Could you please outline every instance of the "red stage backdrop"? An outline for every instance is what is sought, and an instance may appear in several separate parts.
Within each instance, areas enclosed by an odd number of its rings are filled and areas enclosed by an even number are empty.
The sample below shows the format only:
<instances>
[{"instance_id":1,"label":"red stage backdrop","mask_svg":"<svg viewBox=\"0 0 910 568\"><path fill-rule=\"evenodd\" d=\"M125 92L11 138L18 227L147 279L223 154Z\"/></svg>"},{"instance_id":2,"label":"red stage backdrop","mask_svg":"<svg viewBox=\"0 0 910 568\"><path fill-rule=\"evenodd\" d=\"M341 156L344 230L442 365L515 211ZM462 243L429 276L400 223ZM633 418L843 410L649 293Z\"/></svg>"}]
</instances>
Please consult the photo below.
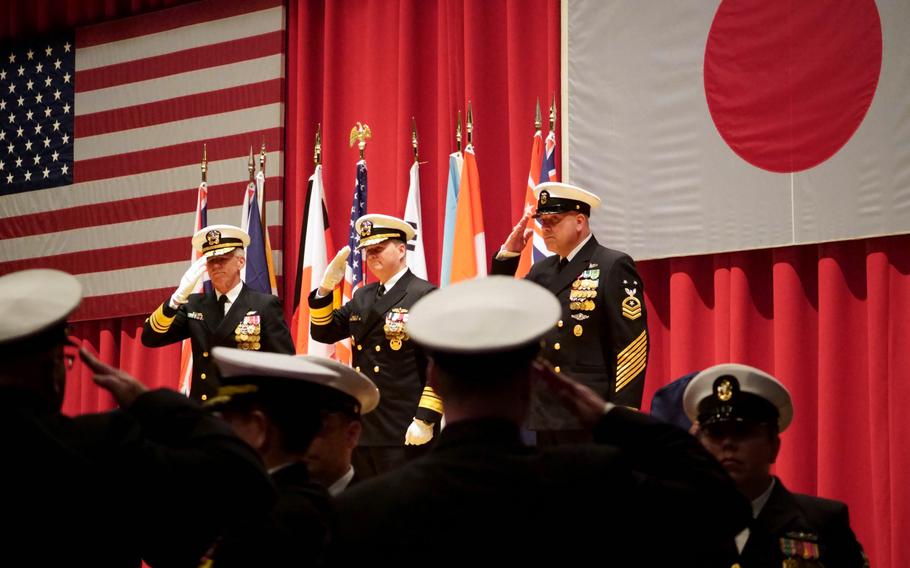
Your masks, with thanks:
<instances>
[{"instance_id":1,"label":"red stage backdrop","mask_svg":"<svg viewBox=\"0 0 910 568\"><path fill-rule=\"evenodd\" d=\"M899 535L910 533L910 497L906 485L910 454L900 449L910 433L910 386L906 314L910 312L910 236L874 239L640 262L650 316L651 352L645 398L678 375L722 361L737 361L759 366L781 377L795 395L796 419L786 437L777 470L792 489L842 499L850 505L853 524L875 566L895 567L910 564L910 552ZM284 297L292 299L299 233L316 123L323 125L326 198L335 243L345 242L357 155L347 144L347 135L356 120L369 124L375 133L367 148L370 212L403 215L411 160L410 119L415 116L420 137L424 237L430 280L438 279L448 152L454 151L455 112L472 100L476 119L475 141L481 182L488 251L496 250L523 205L536 97L546 102L559 85L559 0L507 1L390 0L346 2L290 2L287 8L286 133L282 237ZM180 347L145 349L138 340L144 315L75 323L75 334L109 361L139 376L151 386L176 386ZM184 3L177 1L72 0L65 2L7 2L0 41L112 19ZM92 385L83 367L77 365L70 375L65 410L72 414L110 408L113 402Z\"/></svg>"}]
</instances>

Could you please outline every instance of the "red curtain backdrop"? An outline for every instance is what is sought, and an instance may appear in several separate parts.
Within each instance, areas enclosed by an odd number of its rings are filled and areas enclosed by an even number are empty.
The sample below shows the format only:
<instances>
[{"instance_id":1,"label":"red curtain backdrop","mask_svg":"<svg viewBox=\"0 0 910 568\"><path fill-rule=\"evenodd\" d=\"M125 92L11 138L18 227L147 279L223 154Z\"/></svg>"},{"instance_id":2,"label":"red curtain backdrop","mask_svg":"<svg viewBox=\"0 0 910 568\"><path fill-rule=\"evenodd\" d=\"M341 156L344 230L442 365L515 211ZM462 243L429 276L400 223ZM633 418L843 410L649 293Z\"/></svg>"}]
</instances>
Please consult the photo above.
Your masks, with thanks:
<instances>
[{"instance_id":1,"label":"red curtain backdrop","mask_svg":"<svg viewBox=\"0 0 910 568\"><path fill-rule=\"evenodd\" d=\"M902 450L910 436L910 353L905 346L910 335L910 235L878 239L640 262L650 316L651 350L645 397L677 376L720 362L733 361L756 365L780 377L794 395L795 421L786 434L776 470L791 489L844 500L850 505L853 525L876 567L910 566L910 550L901 535L910 534L910 496L906 487L910 453ZM488 252L496 250L523 206L536 97L545 105L559 85L559 0L506 1L502 0L365 0L333 2L313 1L288 3L288 93L284 212L284 300L291 313L299 233L317 122L323 128L326 199L335 243L345 242L357 151L348 147L347 135L356 121L368 123L375 133L366 150L369 173L369 211L403 215L411 159L410 120L416 118L420 141L424 235L430 280L438 280L448 154L454 150L455 114L472 100ZM141 377L149 386L175 386L180 346L147 350L139 341L143 317L75 323L73 332L107 361ZM183 3L178 0L107 0L27 1L6 2L0 40L92 23ZM64 411L74 414L111 408L112 399L92 385L86 370L77 364L69 379Z\"/></svg>"}]
</instances>

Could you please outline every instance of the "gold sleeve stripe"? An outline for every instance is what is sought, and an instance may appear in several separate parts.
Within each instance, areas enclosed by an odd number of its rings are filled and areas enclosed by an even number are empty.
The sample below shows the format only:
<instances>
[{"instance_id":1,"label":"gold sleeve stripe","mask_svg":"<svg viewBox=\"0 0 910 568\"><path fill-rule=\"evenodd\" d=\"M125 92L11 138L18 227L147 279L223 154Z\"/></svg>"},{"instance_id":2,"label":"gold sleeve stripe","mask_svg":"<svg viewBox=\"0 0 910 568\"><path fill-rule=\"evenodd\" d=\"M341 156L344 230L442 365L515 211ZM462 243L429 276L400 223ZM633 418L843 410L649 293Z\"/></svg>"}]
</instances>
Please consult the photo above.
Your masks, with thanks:
<instances>
[{"instance_id":1,"label":"gold sleeve stripe","mask_svg":"<svg viewBox=\"0 0 910 568\"><path fill-rule=\"evenodd\" d=\"M418 406L424 408L431 410L440 414L443 414L443 405L441 400L432 388L428 386L425 386Z\"/></svg>"},{"instance_id":2,"label":"gold sleeve stripe","mask_svg":"<svg viewBox=\"0 0 910 568\"><path fill-rule=\"evenodd\" d=\"M637 368L646 360L646 349L644 346L641 351L633 358L625 361L617 365L616 376L616 382L619 383L638 373L633 371Z\"/></svg>"},{"instance_id":3,"label":"gold sleeve stripe","mask_svg":"<svg viewBox=\"0 0 910 568\"><path fill-rule=\"evenodd\" d=\"M640 335L618 354L615 385L616 393L629 384L645 369L647 360L647 332L643 331Z\"/></svg>"},{"instance_id":4,"label":"gold sleeve stripe","mask_svg":"<svg viewBox=\"0 0 910 568\"><path fill-rule=\"evenodd\" d=\"M175 318L165 316L163 312L163 303L149 316L149 323L151 328L154 332L162 334L167 332Z\"/></svg>"},{"instance_id":5,"label":"gold sleeve stripe","mask_svg":"<svg viewBox=\"0 0 910 568\"><path fill-rule=\"evenodd\" d=\"M645 330L634 340L621 351L618 353L617 358L618 361L624 359L622 358L631 351L637 350L641 345L647 343L647 331Z\"/></svg>"},{"instance_id":6,"label":"gold sleeve stripe","mask_svg":"<svg viewBox=\"0 0 910 568\"><path fill-rule=\"evenodd\" d=\"M318 308L311 308L310 315L311 322L315 325L326 325L332 321L333 317L333 306L330 304L326 306Z\"/></svg>"},{"instance_id":7,"label":"gold sleeve stripe","mask_svg":"<svg viewBox=\"0 0 910 568\"><path fill-rule=\"evenodd\" d=\"M645 368L645 361L646 360L642 359L636 368L631 369L632 373L626 378L621 382L617 381L615 389L615 392L619 392L623 388L627 386L632 383L634 378L640 374Z\"/></svg>"}]
</instances>

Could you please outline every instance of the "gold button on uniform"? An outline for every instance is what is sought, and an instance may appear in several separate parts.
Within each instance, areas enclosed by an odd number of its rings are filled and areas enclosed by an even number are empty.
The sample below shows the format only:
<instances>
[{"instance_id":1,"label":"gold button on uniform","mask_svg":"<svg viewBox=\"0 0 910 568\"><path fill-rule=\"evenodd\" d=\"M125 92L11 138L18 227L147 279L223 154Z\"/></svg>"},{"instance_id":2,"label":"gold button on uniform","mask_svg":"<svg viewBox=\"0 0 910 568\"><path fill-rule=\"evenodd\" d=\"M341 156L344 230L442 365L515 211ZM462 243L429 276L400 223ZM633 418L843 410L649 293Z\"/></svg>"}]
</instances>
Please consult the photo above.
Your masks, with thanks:
<instances>
[{"instance_id":1,"label":"gold button on uniform","mask_svg":"<svg viewBox=\"0 0 910 568\"><path fill-rule=\"evenodd\" d=\"M565 323L561 320L560 319L557 323L557 327L560 328L562 328L564 324Z\"/></svg>"},{"instance_id":2,"label":"gold button on uniform","mask_svg":"<svg viewBox=\"0 0 910 568\"><path fill-rule=\"evenodd\" d=\"M207 379L206 378L206 373L201 373L200 378L203 380Z\"/></svg>"},{"instance_id":3,"label":"gold button on uniform","mask_svg":"<svg viewBox=\"0 0 910 568\"><path fill-rule=\"evenodd\" d=\"M205 357L205 358L209 357L209 352L205 351L204 353L203 351L203 357Z\"/></svg>"},{"instance_id":4,"label":"gold button on uniform","mask_svg":"<svg viewBox=\"0 0 910 568\"><path fill-rule=\"evenodd\" d=\"M207 400L207 395L203 394L200 399L204 401Z\"/></svg>"},{"instance_id":5,"label":"gold button on uniform","mask_svg":"<svg viewBox=\"0 0 910 568\"><path fill-rule=\"evenodd\" d=\"M373 371L374 369L374 373L378 373L379 371L379 366L377 365L378 366L374 366Z\"/></svg>"},{"instance_id":6,"label":"gold button on uniform","mask_svg":"<svg viewBox=\"0 0 910 568\"><path fill-rule=\"evenodd\" d=\"M560 372L560 368L559 366L555 366L554 369L555 372L558 373Z\"/></svg>"},{"instance_id":7,"label":"gold button on uniform","mask_svg":"<svg viewBox=\"0 0 910 568\"><path fill-rule=\"evenodd\" d=\"M375 347L375 351L379 352L381 350L381 346L380 345L376 345Z\"/></svg>"},{"instance_id":8,"label":"gold button on uniform","mask_svg":"<svg viewBox=\"0 0 910 568\"><path fill-rule=\"evenodd\" d=\"M560 343L556 342L553 347L555 351L556 350L560 350L561 346L560 347Z\"/></svg>"},{"instance_id":9,"label":"gold button on uniform","mask_svg":"<svg viewBox=\"0 0 910 568\"><path fill-rule=\"evenodd\" d=\"M355 370L358 372L360 372L360 367L358 366L354 368L356 369Z\"/></svg>"},{"instance_id":10,"label":"gold button on uniform","mask_svg":"<svg viewBox=\"0 0 910 568\"><path fill-rule=\"evenodd\" d=\"M358 351L362 350L362 344L359 344L356 346Z\"/></svg>"}]
</instances>

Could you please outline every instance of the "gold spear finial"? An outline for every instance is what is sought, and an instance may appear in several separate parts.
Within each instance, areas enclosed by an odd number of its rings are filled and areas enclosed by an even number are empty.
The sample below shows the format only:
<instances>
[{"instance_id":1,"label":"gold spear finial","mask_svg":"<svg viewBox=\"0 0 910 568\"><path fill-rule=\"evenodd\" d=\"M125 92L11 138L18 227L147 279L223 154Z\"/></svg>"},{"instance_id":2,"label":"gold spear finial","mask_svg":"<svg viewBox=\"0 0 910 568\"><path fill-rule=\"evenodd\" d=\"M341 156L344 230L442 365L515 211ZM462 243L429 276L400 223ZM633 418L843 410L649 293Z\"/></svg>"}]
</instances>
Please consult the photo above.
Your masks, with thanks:
<instances>
[{"instance_id":1,"label":"gold spear finial","mask_svg":"<svg viewBox=\"0 0 910 568\"><path fill-rule=\"evenodd\" d=\"M457 117L456 137L457 145L457 151L461 153L462 147L462 123L461 112L462 111L458 110Z\"/></svg>"},{"instance_id":2,"label":"gold spear finial","mask_svg":"<svg viewBox=\"0 0 910 568\"><path fill-rule=\"evenodd\" d=\"M259 164L260 170L265 176L266 154L266 146L265 141L263 136L261 144L259 158Z\"/></svg>"},{"instance_id":3,"label":"gold spear finial","mask_svg":"<svg viewBox=\"0 0 910 568\"><path fill-rule=\"evenodd\" d=\"M556 97L554 92L552 102L550 107L549 118L549 125L550 131L554 131L556 123L557 116L556 105Z\"/></svg>"},{"instance_id":4,"label":"gold spear finial","mask_svg":"<svg viewBox=\"0 0 910 568\"><path fill-rule=\"evenodd\" d=\"M201 180L203 183L207 183L207 146L204 142L203 147L203 153L201 165Z\"/></svg>"},{"instance_id":5,"label":"gold spear finial","mask_svg":"<svg viewBox=\"0 0 910 568\"><path fill-rule=\"evenodd\" d=\"M254 174L255 164L253 156L253 149L251 145L249 155L248 164L249 180L252 181L254 180Z\"/></svg>"},{"instance_id":6,"label":"gold spear finial","mask_svg":"<svg viewBox=\"0 0 910 568\"><path fill-rule=\"evenodd\" d=\"M416 121L414 117L412 117L411 141L412 145L414 154L414 161L417 162L418 160L418 137L417 132Z\"/></svg>"},{"instance_id":7,"label":"gold spear finial","mask_svg":"<svg viewBox=\"0 0 910 568\"><path fill-rule=\"evenodd\" d=\"M366 145L366 141L372 138L372 133L369 126L358 121L351 131L349 141L350 146L353 147L355 140L358 144L359 154L362 161L364 158L364 153Z\"/></svg>"},{"instance_id":8,"label":"gold spear finial","mask_svg":"<svg viewBox=\"0 0 910 568\"><path fill-rule=\"evenodd\" d=\"M467 144L471 147L473 144L473 130L474 124L472 108L472 104L469 100L467 110Z\"/></svg>"},{"instance_id":9,"label":"gold spear finial","mask_svg":"<svg viewBox=\"0 0 910 568\"><path fill-rule=\"evenodd\" d=\"M535 121L534 126L535 124L535 130L540 130L542 125L542 119L540 103L539 96L537 99L536 106Z\"/></svg>"},{"instance_id":10,"label":"gold spear finial","mask_svg":"<svg viewBox=\"0 0 910 568\"><path fill-rule=\"evenodd\" d=\"M315 137L314 153L313 156L314 165L320 165L322 158L321 133L321 123L317 123L317 131Z\"/></svg>"}]
</instances>

